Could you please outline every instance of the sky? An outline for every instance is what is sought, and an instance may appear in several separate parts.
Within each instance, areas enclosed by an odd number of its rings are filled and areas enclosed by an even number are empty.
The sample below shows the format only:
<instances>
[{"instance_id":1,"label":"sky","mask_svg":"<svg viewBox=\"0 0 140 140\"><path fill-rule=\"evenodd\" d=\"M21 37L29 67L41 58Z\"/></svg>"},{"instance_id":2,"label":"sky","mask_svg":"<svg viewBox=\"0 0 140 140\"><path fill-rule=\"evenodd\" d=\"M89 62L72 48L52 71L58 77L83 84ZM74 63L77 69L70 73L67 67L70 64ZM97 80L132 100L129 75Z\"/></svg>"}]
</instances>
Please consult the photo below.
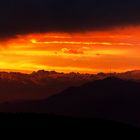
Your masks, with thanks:
<instances>
[{"instance_id":1,"label":"sky","mask_svg":"<svg viewBox=\"0 0 140 140\"><path fill-rule=\"evenodd\" d=\"M0 54L0 70L30 72L42 69L47 70L54 70L60 72L74 72L87 73L110 72L122 72L124 71L140 69L140 54L139 56L140 48L140 0L129 0L125 1L117 0L73 0L69 1L63 0L26 0L22 1L16 0L1 0L0 3Z\"/></svg>"}]
</instances>

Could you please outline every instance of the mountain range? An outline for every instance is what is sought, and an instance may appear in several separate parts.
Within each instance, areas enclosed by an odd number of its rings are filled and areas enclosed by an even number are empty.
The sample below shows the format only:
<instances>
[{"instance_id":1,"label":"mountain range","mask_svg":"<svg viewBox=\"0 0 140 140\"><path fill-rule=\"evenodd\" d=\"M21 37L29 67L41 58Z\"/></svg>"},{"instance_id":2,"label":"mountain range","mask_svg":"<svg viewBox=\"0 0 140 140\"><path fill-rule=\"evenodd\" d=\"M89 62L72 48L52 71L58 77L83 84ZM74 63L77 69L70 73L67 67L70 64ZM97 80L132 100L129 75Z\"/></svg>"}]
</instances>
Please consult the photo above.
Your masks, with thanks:
<instances>
[{"instance_id":1,"label":"mountain range","mask_svg":"<svg viewBox=\"0 0 140 140\"><path fill-rule=\"evenodd\" d=\"M80 86L91 81L99 80L100 79L104 79L108 77L113 76L123 79L127 79L140 82L140 71L131 71L123 73L112 73L104 74L106 73L90 74L83 74L71 72L72 73L58 73L54 71L47 71L42 70L35 72L30 73L32 74L28 74L13 72L0 72L0 102L18 101L35 100L41 100L60 93L64 90L70 87L75 86L75 87Z\"/></svg>"},{"instance_id":2,"label":"mountain range","mask_svg":"<svg viewBox=\"0 0 140 140\"><path fill-rule=\"evenodd\" d=\"M129 80L125 80L118 78L114 77L110 77L108 78L92 81L77 87L71 87L56 95L54 95L44 100L32 101L12 102L0 104L0 112L21 112L28 113L26 112L39 113L45 113L58 115L74 117L81 118L97 118L111 120L130 124L138 126L140 126L140 83L136 81Z\"/></svg>"}]
</instances>

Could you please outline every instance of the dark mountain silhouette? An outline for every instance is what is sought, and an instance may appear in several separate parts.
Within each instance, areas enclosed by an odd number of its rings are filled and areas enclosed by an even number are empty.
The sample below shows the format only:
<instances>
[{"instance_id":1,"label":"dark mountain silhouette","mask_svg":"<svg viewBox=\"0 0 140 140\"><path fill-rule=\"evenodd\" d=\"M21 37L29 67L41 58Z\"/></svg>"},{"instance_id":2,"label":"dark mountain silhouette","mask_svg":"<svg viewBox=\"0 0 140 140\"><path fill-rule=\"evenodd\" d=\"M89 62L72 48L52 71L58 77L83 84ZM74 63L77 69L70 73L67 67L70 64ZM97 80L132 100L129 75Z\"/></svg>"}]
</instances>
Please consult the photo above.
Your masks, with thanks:
<instances>
[{"instance_id":1,"label":"dark mountain silhouette","mask_svg":"<svg viewBox=\"0 0 140 140\"><path fill-rule=\"evenodd\" d=\"M91 81L94 77L94 75L85 74L73 73L66 74L62 73L58 73L53 71L48 72L48 71L39 70L41 71L30 73L32 74L26 74L10 72L11 73L5 72L0 72L0 102L12 101L21 100L39 100L48 98L48 97L63 91L65 89L71 86L77 86L81 85L86 82Z\"/></svg>"},{"instance_id":2,"label":"dark mountain silhouette","mask_svg":"<svg viewBox=\"0 0 140 140\"><path fill-rule=\"evenodd\" d=\"M35 101L31 102L9 103L1 104L0 107L0 111L3 112L27 112L46 113L60 115L75 117L84 118L98 118L110 120L113 120L140 126L140 83L128 80L123 80L118 78L112 77L108 78L87 83L82 86L78 87L72 87L65 90L59 94L48 98L47 100Z\"/></svg>"},{"instance_id":3,"label":"dark mountain silhouette","mask_svg":"<svg viewBox=\"0 0 140 140\"><path fill-rule=\"evenodd\" d=\"M41 71L30 73L32 74L26 74L13 72L7 73L9 72L0 72L0 102L14 101L25 100L40 100L45 99L53 95L55 95L70 87L75 86L79 86L91 81L99 80L100 79L104 79L110 76L114 76L123 79L129 79L131 80L140 82L140 71L131 71L123 73L117 73L107 74L103 73L93 74L85 74L75 73L73 72L65 74L66 73L58 73L54 71L50 71L39 70Z\"/></svg>"}]
</instances>

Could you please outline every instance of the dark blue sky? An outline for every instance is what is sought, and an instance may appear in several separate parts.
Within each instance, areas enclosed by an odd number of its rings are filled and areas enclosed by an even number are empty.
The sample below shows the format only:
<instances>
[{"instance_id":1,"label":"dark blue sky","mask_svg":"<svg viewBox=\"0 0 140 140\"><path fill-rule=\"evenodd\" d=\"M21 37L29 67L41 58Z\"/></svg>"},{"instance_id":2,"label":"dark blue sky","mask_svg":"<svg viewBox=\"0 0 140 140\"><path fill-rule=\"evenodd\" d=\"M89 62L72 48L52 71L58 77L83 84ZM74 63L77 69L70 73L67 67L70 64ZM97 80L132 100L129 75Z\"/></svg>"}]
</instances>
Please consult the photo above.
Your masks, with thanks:
<instances>
[{"instance_id":1,"label":"dark blue sky","mask_svg":"<svg viewBox=\"0 0 140 140\"><path fill-rule=\"evenodd\" d=\"M140 22L140 0L0 0L0 36L5 37L13 35L20 34L35 32L45 32L49 31L70 32L94 30L104 29L119 26L139 24Z\"/></svg>"}]
</instances>

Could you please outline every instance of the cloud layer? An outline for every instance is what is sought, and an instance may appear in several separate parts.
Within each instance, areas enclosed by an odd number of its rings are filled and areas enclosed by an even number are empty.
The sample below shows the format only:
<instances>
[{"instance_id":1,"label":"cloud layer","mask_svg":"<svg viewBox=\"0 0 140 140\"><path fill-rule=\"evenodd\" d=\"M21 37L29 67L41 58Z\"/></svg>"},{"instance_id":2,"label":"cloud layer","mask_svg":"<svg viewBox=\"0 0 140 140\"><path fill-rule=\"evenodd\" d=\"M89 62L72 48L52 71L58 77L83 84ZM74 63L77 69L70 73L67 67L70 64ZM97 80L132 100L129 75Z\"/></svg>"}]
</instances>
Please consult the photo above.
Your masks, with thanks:
<instances>
[{"instance_id":1,"label":"cloud layer","mask_svg":"<svg viewBox=\"0 0 140 140\"><path fill-rule=\"evenodd\" d=\"M110 28L117 26L131 25L140 24L140 1L138 0L110 0L104 1L106 0L68 0L70 1L64 0L21 0L23 1L15 0L0 0L0 37L8 37L13 35L30 33L35 32L73 32L85 31Z\"/></svg>"}]
</instances>

